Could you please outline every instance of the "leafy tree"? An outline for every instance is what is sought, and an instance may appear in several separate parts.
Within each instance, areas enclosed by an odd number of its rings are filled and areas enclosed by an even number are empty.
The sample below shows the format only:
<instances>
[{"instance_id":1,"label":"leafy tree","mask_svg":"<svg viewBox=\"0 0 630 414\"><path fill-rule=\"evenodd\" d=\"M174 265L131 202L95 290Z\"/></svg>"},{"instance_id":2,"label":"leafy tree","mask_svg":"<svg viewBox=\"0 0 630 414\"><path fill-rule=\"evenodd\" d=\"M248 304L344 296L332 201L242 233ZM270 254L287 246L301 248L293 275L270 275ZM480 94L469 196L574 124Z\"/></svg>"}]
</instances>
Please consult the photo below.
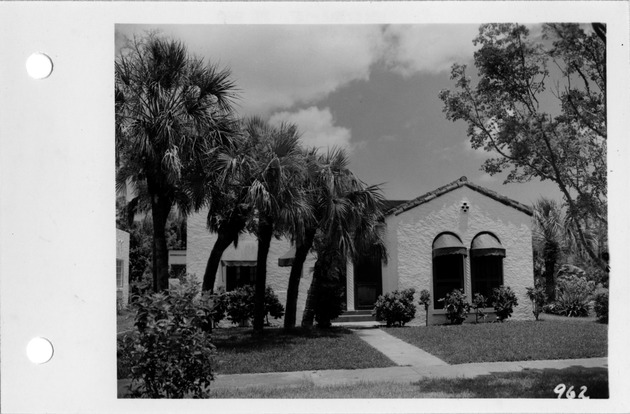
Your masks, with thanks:
<instances>
[{"instance_id":1,"label":"leafy tree","mask_svg":"<svg viewBox=\"0 0 630 414\"><path fill-rule=\"evenodd\" d=\"M557 184L567 205L567 214L572 218L578 240L593 262L603 269L607 269L607 265L587 241L586 222L595 221L607 226L606 147L606 84L605 35L601 25L592 33L588 33L578 24L548 24L543 26L544 40L539 42L532 41L525 26L514 24L487 24L480 27L479 34L472 42L480 48L474 53L474 61L479 73L476 87L466 72L466 66L457 64L452 67L451 76L456 82L457 91L444 90L440 93L447 119L454 121L463 120L468 124L467 134L473 148L482 148L497 155L485 161L481 169L492 175L508 170L507 182L525 182L535 177L541 180L550 180Z\"/></svg>"},{"instance_id":2,"label":"leafy tree","mask_svg":"<svg viewBox=\"0 0 630 414\"><path fill-rule=\"evenodd\" d=\"M198 208L205 202L202 191L195 191L203 186L204 174L198 174L218 143L228 140L233 128L232 101L235 97L235 89L228 70L220 70L215 66L205 64L203 60L189 56L185 44L151 34L144 37L132 39L115 61L115 85L117 188L121 190L129 183L138 188L145 185L150 202L153 222L153 290L158 291L168 288L168 258L165 225L171 209L175 204L184 215L192 208Z\"/></svg>"}]
</instances>

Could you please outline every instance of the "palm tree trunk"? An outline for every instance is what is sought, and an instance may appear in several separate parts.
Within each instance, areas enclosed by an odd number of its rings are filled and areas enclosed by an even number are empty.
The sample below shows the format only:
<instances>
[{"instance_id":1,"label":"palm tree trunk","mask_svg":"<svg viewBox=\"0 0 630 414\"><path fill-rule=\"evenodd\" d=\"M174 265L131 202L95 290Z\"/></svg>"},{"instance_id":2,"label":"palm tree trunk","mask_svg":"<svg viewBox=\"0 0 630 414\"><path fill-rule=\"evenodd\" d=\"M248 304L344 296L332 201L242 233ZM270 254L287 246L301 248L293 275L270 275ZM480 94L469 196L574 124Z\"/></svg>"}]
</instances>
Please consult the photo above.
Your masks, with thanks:
<instances>
[{"instance_id":1,"label":"palm tree trunk","mask_svg":"<svg viewBox=\"0 0 630 414\"><path fill-rule=\"evenodd\" d=\"M545 245L544 255L545 271L543 275L545 279L546 294L547 294L549 303L555 301L555 283L554 276L557 259L557 254L558 250L557 246L553 245Z\"/></svg>"},{"instance_id":2,"label":"palm tree trunk","mask_svg":"<svg viewBox=\"0 0 630 414\"><path fill-rule=\"evenodd\" d=\"M261 218L259 223L258 232L258 241L257 264L256 272L255 295L253 328L255 333L262 333L265 315L264 304L266 284L266 264L272 236L273 236L273 221Z\"/></svg>"},{"instance_id":3,"label":"palm tree trunk","mask_svg":"<svg viewBox=\"0 0 630 414\"><path fill-rule=\"evenodd\" d=\"M297 303L299 292L299 286L305 261L309 251L311 249L316 231L315 229L310 229L306 231L304 242L297 245L295 255L291 269L287 292L287 297L285 310L284 329L287 330L295 328L297 308Z\"/></svg>"},{"instance_id":4,"label":"palm tree trunk","mask_svg":"<svg viewBox=\"0 0 630 414\"><path fill-rule=\"evenodd\" d=\"M302 327L309 329L313 327L315 316L315 309L319 286L321 283L320 278L320 274L322 266L322 260L319 254L314 267L312 282L308 292L301 324Z\"/></svg>"},{"instance_id":5,"label":"palm tree trunk","mask_svg":"<svg viewBox=\"0 0 630 414\"><path fill-rule=\"evenodd\" d=\"M171 206L171 203L164 197L153 195L152 200L153 241L153 275L154 279L153 283L155 292L159 292L168 289L169 270L168 267L168 253L165 226Z\"/></svg>"},{"instance_id":6,"label":"palm tree trunk","mask_svg":"<svg viewBox=\"0 0 630 414\"><path fill-rule=\"evenodd\" d=\"M216 278L216 274L220 263L223 252L227 249L234 239L226 232L219 232L217 240L215 242L210 254L204 274L202 287L202 291L213 291Z\"/></svg>"},{"instance_id":7,"label":"palm tree trunk","mask_svg":"<svg viewBox=\"0 0 630 414\"><path fill-rule=\"evenodd\" d=\"M308 291L305 305L305 309L302 317L301 326L304 328L309 329L313 327L315 312L314 305L315 307L315 301L316 293L315 295L316 285L316 276L315 272L314 272L310 287Z\"/></svg>"}]
</instances>

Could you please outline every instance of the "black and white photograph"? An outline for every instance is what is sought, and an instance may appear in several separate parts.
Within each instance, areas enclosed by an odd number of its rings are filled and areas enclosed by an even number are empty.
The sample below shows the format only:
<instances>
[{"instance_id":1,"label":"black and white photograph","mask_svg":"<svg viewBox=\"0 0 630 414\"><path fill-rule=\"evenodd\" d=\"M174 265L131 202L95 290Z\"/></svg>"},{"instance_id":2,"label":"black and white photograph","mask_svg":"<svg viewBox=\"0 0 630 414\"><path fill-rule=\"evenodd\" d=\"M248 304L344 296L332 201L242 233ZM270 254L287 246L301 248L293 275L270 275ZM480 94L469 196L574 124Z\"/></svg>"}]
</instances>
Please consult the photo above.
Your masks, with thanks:
<instances>
[{"instance_id":1,"label":"black and white photograph","mask_svg":"<svg viewBox=\"0 0 630 414\"><path fill-rule=\"evenodd\" d=\"M0 2L0 189L0 412L22 413L249 412L255 413L530 412L626 413L630 410L626 389L630 367L625 304L630 290L627 274L630 219L627 213L630 146L630 3L620 1L412 2L14 2Z\"/></svg>"},{"instance_id":2,"label":"black and white photograph","mask_svg":"<svg viewBox=\"0 0 630 414\"><path fill-rule=\"evenodd\" d=\"M115 59L118 361L119 398L368 398L608 398L607 335L609 272L607 201L606 23L533 23L345 25L117 25Z\"/></svg>"}]
</instances>

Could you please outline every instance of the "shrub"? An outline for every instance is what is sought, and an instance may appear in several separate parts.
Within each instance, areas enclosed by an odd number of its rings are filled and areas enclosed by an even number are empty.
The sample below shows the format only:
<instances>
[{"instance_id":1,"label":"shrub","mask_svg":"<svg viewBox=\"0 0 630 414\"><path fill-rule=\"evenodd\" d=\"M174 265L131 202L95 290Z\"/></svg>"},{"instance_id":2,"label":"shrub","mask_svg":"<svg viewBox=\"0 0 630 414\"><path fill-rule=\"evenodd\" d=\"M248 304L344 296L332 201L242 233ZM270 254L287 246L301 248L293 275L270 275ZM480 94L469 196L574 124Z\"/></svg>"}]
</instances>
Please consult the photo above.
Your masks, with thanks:
<instances>
[{"instance_id":1,"label":"shrub","mask_svg":"<svg viewBox=\"0 0 630 414\"><path fill-rule=\"evenodd\" d=\"M513 307L517 306L518 302L517 298L515 294L510 287L502 286L493 290L493 300L492 304L495 310L498 320L502 322L511 316L513 312Z\"/></svg>"},{"instance_id":2,"label":"shrub","mask_svg":"<svg viewBox=\"0 0 630 414\"><path fill-rule=\"evenodd\" d=\"M484 310L487 306L487 300L484 296L479 293L475 293L473 299L472 307L475 312L475 321L476 323L481 319L485 320L486 316Z\"/></svg>"},{"instance_id":3,"label":"shrub","mask_svg":"<svg viewBox=\"0 0 630 414\"><path fill-rule=\"evenodd\" d=\"M211 305L207 294L199 295L199 285L187 281L179 287L163 292L137 297L133 305L136 311L135 326L136 330L133 335L126 335L118 339L119 375L128 374L132 381L130 387L131 397L162 398L206 397L209 385L214 378L213 369L215 349L210 337Z\"/></svg>"},{"instance_id":4,"label":"shrub","mask_svg":"<svg viewBox=\"0 0 630 414\"><path fill-rule=\"evenodd\" d=\"M377 320L384 320L388 327L395 326L403 326L415 317L416 308L413 302L415 289L406 289L401 291L396 290L379 296L375 304L374 314Z\"/></svg>"},{"instance_id":5,"label":"shrub","mask_svg":"<svg viewBox=\"0 0 630 414\"><path fill-rule=\"evenodd\" d=\"M319 282L315 287L314 303L313 307L318 328L327 328L332 325L332 321L341 315L345 308L345 291L338 270L332 270L329 276Z\"/></svg>"},{"instance_id":6,"label":"shrub","mask_svg":"<svg viewBox=\"0 0 630 414\"><path fill-rule=\"evenodd\" d=\"M544 284L541 279L537 279L535 283L534 287L527 287L527 297L531 300L533 309L533 313L537 321L539 319L539 315L542 311L546 301L547 297Z\"/></svg>"},{"instance_id":7,"label":"shrub","mask_svg":"<svg viewBox=\"0 0 630 414\"><path fill-rule=\"evenodd\" d=\"M437 300L444 303L444 309L445 309L447 318L451 324L461 324L465 321L470 310L470 305L467 301L462 289L454 289L450 294L446 294L446 297Z\"/></svg>"},{"instance_id":8,"label":"shrub","mask_svg":"<svg viewBox=\"0 0 630 414\"><path fill-rule=\"evenodd\" d=\"M284 308L277 296L271 287L267 285L265 293L265 299L264 304L267 324L269 325L269 315L271 315L274 319L278 319L284 316Z\"/></svg>"},{"instance_id":9,"label":"shrub","mask_svg":"<svg viewBox=\"0 0 630 414\"><path fill-rule=\"evenodd\" d=\"M249 321L253 318L254 313L255 287L247 285L226 293L223 287L217 289L217 293L213 296L214 304L212 310L212 318L216 324L226 316L233 323L242 326L247 326ZM269 315L276 319L281 318L284 314L284 309L277 296L271 287L267 286L265 293L265 317L269 325Z\"/></svg>"},{"instance_id":10,"label":"shrub","mask_svg":"<svg viewBox=\"0 0 630 414\"><path fill-rule=\"evenodd\" d=\"M255 288L249 285L245 285L234 290L226 293L227 297L227 304L226 311L228 319L234 324L241 326L247 326L249 321L253 317L254 309Z\"/></svg>"},{"instance_id":11,"label":"shrub","mask_svg":"<svg viewBox=\"0 0 630 414\"><path fill-rule=\"evenodd\" d=\"M430 304L431 299L431 295L429 291L425 289L423 289L420 293L419 303L423 306L425 310L426 322L426 326L429 326L428 319L428 312Z\"/></svg>"},{"instance_id":12,"label":"shrub","mask_svg":"<svg viewBox=\"0 0 630 414\"><path fill-rule=\"evenodd\" d=\"M559 276L556 283L556 300L553 306L548 307L551 312L566 316L575 317L579 317L588 316L590 308L590 304L591 296L595 288L595 282L587 280L586 276L568 275Z\"/></svg>"},{"instance_id":13,"label":"shrub","mask_svg":"<svg viewBox=\"0 0 630 414\"><path fill-rule=\"evenodd\" d=\"M608 312L609 294L608 289L599 293L595 296L594 305L594 309L597 317L599 321L604 323L608 323Z\"/></svg>"},{"instance_id":14,"label":"shrub","mask_svg":"<svg viewBox=\"0 0 630 414\"><path fill-rule=\"evenodd\" d=\"M226 295L225 287L221 286L214 293L211 297L213 302L212 310L212 314L213 326L215 327L219 322L225 318L227 312L228 300L228 295Z\"/></svg>"}]
</instances>

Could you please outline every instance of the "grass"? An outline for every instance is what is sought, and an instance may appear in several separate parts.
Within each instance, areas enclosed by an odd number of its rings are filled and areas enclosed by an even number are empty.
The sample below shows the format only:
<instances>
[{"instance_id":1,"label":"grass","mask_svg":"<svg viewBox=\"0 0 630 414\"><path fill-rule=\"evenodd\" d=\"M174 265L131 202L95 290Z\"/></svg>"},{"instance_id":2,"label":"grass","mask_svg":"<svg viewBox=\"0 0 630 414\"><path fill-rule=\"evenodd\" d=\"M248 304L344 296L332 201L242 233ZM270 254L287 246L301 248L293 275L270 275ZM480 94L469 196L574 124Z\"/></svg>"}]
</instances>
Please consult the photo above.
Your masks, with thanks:
<instances>
[{"instance_id":1,"label":"grass","mask_svg":"<svg viewBox=\"0 0 630 414\"><path fill-rule=\"evenodd\" d=\"M504 323L469 324L452 326L408 327L400 328L384 328L386 332L404 341L420 348L442 359L450 364L478 362L588 358L607 356L607 325L594 322L590 323L559 321L509 321Z\"/></svg>"},{"instance_id":2,"label":"grass","mask_svg":"<svg viewBox=\"0 0 630 414\"><path fill-rule=\"evenodd\" d=\"M410 384L387 382L375 382L317 387L312 384L302 384L294 387L230 389L216 389L210 391L210 398L558 398L554 390L558 384L563 383L568 387L573 386L577 396L582 386L587 386L585 395L592 399L609 397L607 369L597 368L585 369L570 368L561 370L529 370L518 372L500 373L472 378L444 379L429 379Z\"/></svg>"},{"instance_id":3,"label":"grass","mask_svg":"<svg viewBox=\"0 0 630 414\"><path fill-rule=\"evenodd\" d=\"M251 328L227 328L213 331L213 342L217 347L218 373L227 374L277 372L335 369L356 369L395 366L393 362L345 328L333 328L329 330L297 330L288 334L278 328L266 328L262 337L253 336Z\"/></svg>"}]
</instances>

